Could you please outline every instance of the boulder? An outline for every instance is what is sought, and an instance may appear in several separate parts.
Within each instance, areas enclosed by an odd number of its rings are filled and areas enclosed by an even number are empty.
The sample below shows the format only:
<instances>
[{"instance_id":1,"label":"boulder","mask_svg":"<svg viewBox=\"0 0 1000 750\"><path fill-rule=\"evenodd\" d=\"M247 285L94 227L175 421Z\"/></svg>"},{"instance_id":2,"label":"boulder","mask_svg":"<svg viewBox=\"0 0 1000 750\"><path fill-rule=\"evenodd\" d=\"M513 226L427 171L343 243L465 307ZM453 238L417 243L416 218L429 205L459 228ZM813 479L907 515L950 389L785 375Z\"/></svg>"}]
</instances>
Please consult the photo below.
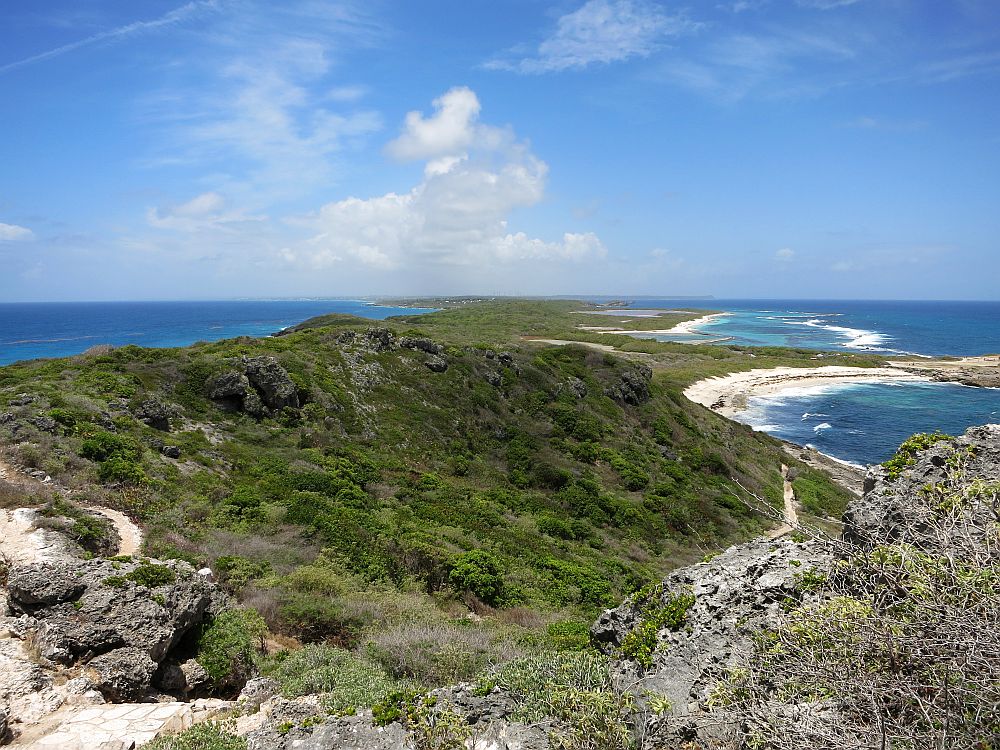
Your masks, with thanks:
<instances>
[{"instance_id":1,"label":"boulder","mask_svg":"<svg viewBox=\"0 0 1000 750\"><path fill-rule=\"evenodd\" d=\"M399 346L403 348L417 350L434 355L441 355L444 351L444 347L427 338L419 337L403 337L399 339Z\"/></svg>"},{"instance_id":2,"label":"boulder","mask_svg":"<svg viewBox=\"0 0 1000 750\"><path fill-rule=\"evenodd\" d=\"M246 712L256 711L266 701L280 693L280 684L273 678L257 677L248 680L237 699L237 704Z\"/></svg>"},{"instance_id":3,"label":"boulder","mask_svg":"<svg viewBox=\"0 0 1000 750\"><path fill-rule=\"evenodd\" d=\"M614 400L631 405L638 405L648 401L651 396L649 388L649 384L652 378L652 369L646 365L639 364L628 368L620 373L619 382L605 389L604 393Z\"/></svg>"},{"instance_id":4,"label":"boulder","mask_svg":"<svg viewBox=\"0 0 1000 750\"><path fill-rule=\"evenodd\" d=\"M216 376L208 381L208 397L219 404L223 408L227 408L232 411L238 411L243 409L243 401L248 392L252 391L249 380L244 373L236 371L227 371Z\"/></svg>"},{"instance_id":5,"label":"boulder","mask_svg":"<svg viewBox=\"0 0 1000 750\"><path fill-rule=\"evenodd\" d=\"M169 458L176 459L180 458L181 454L181 450L178 446L172 445L164 445L160 450L161 454Z\"/></svg>"},{"instance_id":6,"label":"boulder","mask_svg":"<svg viewBox=\"0 0 1000 750\"><path fill-rule=\"evenodd\" d=\"M489 370L484 373L484 378L489 385L499 388L503 385L503 378L500 373L492 370Z\"/></svg>"},{"instance_id":7,"label":"boulder","mask_svg":"<svg viewBox=\"0 0 1000 750\"><path fill-rule=\"evenodd\" d=\"M960 477L967 482L977 477L990 482L1000 475L1000 424L969 428L962 436L937 442L913 456L911 462L895 475L883 466L870 466L864 481L864 494L850 503L843 517L843 539L849 543L868 546L904 541L931 553L944 552L954 553L957 547L966 544L986 543L993 518L993 508L987 503L969 497L963 500L964 511L978 521L971 528L980 530L977 538L950 539L942 535L936 519L942 495L929 494L927 488L934 488L942 493L955 492L954 466L961 465Z\"/></svg>"},{"instance_id":8,"label":"boulder","mask_svg":"<svg viewBox=\"0 0 1000 750\"><path fill-rule=\"evenodd\" d=\"M40 414L29 420L37 428L42 431L54 434L58 431L58 423L48 415Z\"/></svg>"},{"instance_id":9,"label":"boulder","mask_svg":"<svg viewBox=\"0 0 1000 750\"><path fill-rule=\"evenodd\" d=\"M38 564L34 565L13 567L9 572L7 582L8 594L12 607L28 614L35 609L73 600L77 598L85 589L85 584L77 578L71 566Z\"/></svg>"},{"instance_id":10,"label":"boulder","mask_svg":"<svg viewBox=\"0 0 1000 750\"><path fill-rule=\"evenodd\" d=\"M157 665L144 650L134 648L120 648L98 656L89 662L88 669L96 686L105 697L112 701L123 702L139 700L149 690Z\"/></svg>"},{"instance_id":11,"label":"boulder","mask_svg":"<svg viewBox=\"0 0 1000 750\"><path fill-rule=\"evenodd\" d=\"M17 566L10 570L10 607L16 613L30 613L39 623L34 639L40 653L49 660L65 664L85 662L97 655L123 647L138 649L155 662L160 662L191 628L201 622L215 605L218 594L214 586L186 563L175 561L163 563L147 560L127 562L94 559L90 560ZM149 583L148 587L128 578L133 572L136 577ZM160 582L149 576L150 572L161 575Z\"/></svg>"},{"instance_id":12,"label":"boulder","mask_svg":"<svg viewBox=\"0 0 1000 750\"><path fill-rule=\"evenodd\" d=\"M297 387L287 371L282 367L274 357L265 356L244 359L244 371L251 385L258 394L266 407L272 411L276 412L286 407L295 408L299 406L298 392Z\"/></svg>"},{"instance_id":13,"label":"boulder","mask_svg":"<svg viewBox=\"0 0 1000 750\"><path fill-rule=\"evenodd\" d=\"M448 368L448 362L443 356L430 355L424 363L427 368L433 372L440 373L445 372Z\"/></svg>"},{"instance_id":14,"label":"boulder","mask_svg":"<svg viewBox=\"0 0 1000 750\"><path fill-rule=\"evenodd\" d=\"M381 327L374 327L366 330L362 336L364 343L375 352L381 352L388 351L394 348L396 341L395 336L392 331L387 328Z\"/></svg>"},{"instance_id":15,"label":"boulder","mask_svg":"<svg viewBox=\"0 0 1000 750\"><path fill-rule=\"evenodd\" d=\"M629 600L619 607L604 611L591 629L592 641L605 653L616 655L626 636L640 624L648 610L663 605L676 595L693 594L694 602L687 612L684 626L676 631L662 629L657 636L658 645L651 668L645 669L627 659L616 666L623 680L635 684L635 692L640 696L646 691L667 697L676 715L697 712L716 682L751 652L754 634L777 623L782 613L782 605L796 590L796 574L814 567L825 567L831 563L830 551L818 543L759 539L749 543L732 547L711 560L674 571L648 597Z\"/></svg>"},{"instance_id":16,"label":"boulder","mask_svg":"<svg viewBox=\"0 0 1000 750\"><path fill-rule=\"evenodd\" d=\"M151 397L143 400L133 407L133 412L138 419L152 428L168 433L171 429L170 419L176 415L176 410L157 398Z\"/></svg>"}]
</instances>

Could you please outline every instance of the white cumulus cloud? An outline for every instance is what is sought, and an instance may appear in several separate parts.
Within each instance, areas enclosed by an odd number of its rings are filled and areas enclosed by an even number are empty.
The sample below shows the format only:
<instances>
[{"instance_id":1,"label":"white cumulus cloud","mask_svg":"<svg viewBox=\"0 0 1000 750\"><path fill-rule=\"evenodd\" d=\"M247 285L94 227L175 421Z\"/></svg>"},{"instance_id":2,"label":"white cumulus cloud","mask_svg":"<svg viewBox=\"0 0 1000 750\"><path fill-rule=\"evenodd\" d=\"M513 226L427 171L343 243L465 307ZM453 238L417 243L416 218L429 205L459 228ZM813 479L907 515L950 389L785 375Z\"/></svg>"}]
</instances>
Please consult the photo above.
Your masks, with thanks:
<instances>
[{"instance_id":1,"label":"white cumulus cloud","mask_svg":"<svg viewBox=\"0 0 1000 750\"><path fill-rule=\"evenodd\" d=\"M788 247L779 249L775 253L775 258L780 261L787 262L792 260L795 256L795 251Z\"/></svg>"},{"instance_id":2,"label":"white cumulus cloud","mask_svg":"<svg viewBox=\"0 0 1000 750\"><path fill-rule=\"evenodd\" d=\"M577 261L603 257L607 252L596 234L567 232L555 242L534 238L508 229L508 217L515 209L534 205L543 199L548 166L507 130L479 124L480 102L469 88L454 88L433 102L437 112L429 118L415 112L408 114L401 135L386 147L387 153L397 159L426 159L423 181L411 189L366 199L352 197L326 204L319 211L297 222L315 233L299 252L282 254L286 262L305 262L321 269L349 259L373 269L390 270L439 266L483 268L526 260Z\"/></svg>"},{"instance_id":3,"label":"white cumulus cloud","mask_svg":"<svg viewBox=\"0 0 1000 750\"><path fill-rule=\"evenodd\" d=\"M0 241L13 241L30 239L34 236L31 230L21 226L10 224L0 222Z\"/></svg>"}]
</instances>

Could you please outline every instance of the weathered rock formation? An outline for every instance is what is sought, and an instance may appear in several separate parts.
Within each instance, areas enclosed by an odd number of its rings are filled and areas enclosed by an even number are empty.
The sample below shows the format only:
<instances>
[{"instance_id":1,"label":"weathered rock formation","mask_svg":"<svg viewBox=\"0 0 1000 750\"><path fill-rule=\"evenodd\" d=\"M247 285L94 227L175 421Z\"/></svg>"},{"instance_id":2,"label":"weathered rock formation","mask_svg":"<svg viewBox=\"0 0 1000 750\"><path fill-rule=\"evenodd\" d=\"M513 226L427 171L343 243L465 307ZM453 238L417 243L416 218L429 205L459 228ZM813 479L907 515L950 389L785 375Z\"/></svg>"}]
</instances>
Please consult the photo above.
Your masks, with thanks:
<instances>
[{"instance_id":1,"label":"weathered rock formation","mask_svg":"<svg viewBox=\"0 0 1000 750\"><path fill-rule=\"evenodd\" d=\"M649 400L650 396L649 384L652 378L652 370L649 366L642 364L637 364L629 367L621 372L619 382L612 385L605 389L604 393L614 400L631 405L639 405Z\"/></svg>"},{"instance_id":2,"label":"weathered rock formation","mask_svg":"<svg viewBox=\"0 0 1000 750\"><path fill-rule=\"evenodd\" d=\"M300 404L297 386L289 374L274 357L260 356L238 360L238 368L221 373L208 381L207 386L208 396L222 408L232 411L239 411L258 419L275 414L285 408L298 408Z\"/></svg>"},{"instance_id":3,"label":"weathered rock formation","mask_svg":"<svg viewBox=\"0 0 1000 750\"><path fill-rule=\"evenodd\" d=\"M13 566L7 575L10 613L21 618L21 628L29 634L40 657L51 664L86 666L96 686L108 700L135 700L151 688L154 672L187 633L221 605L221 594L189 565L178 561L161 562L146 560L92 560L49 562Z\"/></svg>"}]
</instances>

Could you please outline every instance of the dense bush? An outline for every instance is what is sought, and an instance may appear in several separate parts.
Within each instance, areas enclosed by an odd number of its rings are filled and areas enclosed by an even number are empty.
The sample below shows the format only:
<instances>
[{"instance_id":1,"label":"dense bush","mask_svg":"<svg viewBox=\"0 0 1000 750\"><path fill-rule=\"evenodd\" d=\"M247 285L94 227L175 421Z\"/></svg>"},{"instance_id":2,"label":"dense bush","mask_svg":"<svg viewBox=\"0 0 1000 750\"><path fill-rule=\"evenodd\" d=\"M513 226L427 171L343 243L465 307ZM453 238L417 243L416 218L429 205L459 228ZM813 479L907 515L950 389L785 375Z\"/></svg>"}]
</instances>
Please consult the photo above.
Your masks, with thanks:
<instances>
[{"instance_id":1,"label":"dense bush","mask_svg":"<svg viewBox=\"0 0 1000 750\"><path fill-rule=\"evenodd\" d=\"M473 550L458 556L454 561L450 575L450 581L458 590L470 592L487 604L497 604L504 592L504 582L500 563L492 554L484 550Z\"/></svg>"},{"instance_id":2,"label":"dense bush","mask_svg":"<svg viewBox=\"0 0 1000 750\"><path fill-rule=\"evenodd\" d=\"M410 678L428 687L435 687L470 679L489 665L502 664L524 655L524 650L505 637L495 635L480 627L447 623L409 623L392 627L373 636L366 647L368 654L396 677Z\"/></svg>"},{"instance_id":3,"label":"dense bush","mask_svg":"<svg viewBox=\"0 0 1000 750\"><path fill-rule=\"evenodd\" d=\"M197 641L197 661L219 687L232 687L238 690L252 673L255 654L260 651L267 628L262 618L255 610L230 609L213 618L200 632Z\"/></svg>"},{"instance_id":4,"label":"dense bush","mask_svg":"<svg viewBox=\"0 0 1000 750\"><path fill-rule=\"evenodd\" d=\"M177 734L171 734L161 735L144 746L145 750L246 750L247 746L246 739L235 735L226 730L225 726L210 722L194 726Z\"/></svg>"}]
</instances>

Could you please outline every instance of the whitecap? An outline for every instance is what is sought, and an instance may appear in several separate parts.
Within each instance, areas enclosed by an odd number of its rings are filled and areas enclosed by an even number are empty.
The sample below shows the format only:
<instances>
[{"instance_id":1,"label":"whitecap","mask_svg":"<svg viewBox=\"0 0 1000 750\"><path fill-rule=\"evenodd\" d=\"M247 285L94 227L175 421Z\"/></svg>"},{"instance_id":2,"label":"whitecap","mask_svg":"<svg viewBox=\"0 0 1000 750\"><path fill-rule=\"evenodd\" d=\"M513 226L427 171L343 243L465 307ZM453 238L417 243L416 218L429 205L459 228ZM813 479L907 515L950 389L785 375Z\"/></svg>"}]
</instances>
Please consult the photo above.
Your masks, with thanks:
<instances>
[{"instance_id":1,"label":"whitecap","mask_svg":"<svg viewBox=\"0 0 1000 750\"><path fill-rule=\"evenodd\" d=\"M823 413L816 413L804 412L801 417L801 421L811 418L817 418L826 417L830 415Z\"/></svg>"},{"instance_id":2,"label":"whitecap","mask_svg":"<svg viewBox=\"0 0 1000 750\"><path fill-rule=\"evenodd\" d=\"M831 424L826 422L816 425L813 429L814 433L818 433L824 430L833 428Z\"/></svg>"}]
</instances>

